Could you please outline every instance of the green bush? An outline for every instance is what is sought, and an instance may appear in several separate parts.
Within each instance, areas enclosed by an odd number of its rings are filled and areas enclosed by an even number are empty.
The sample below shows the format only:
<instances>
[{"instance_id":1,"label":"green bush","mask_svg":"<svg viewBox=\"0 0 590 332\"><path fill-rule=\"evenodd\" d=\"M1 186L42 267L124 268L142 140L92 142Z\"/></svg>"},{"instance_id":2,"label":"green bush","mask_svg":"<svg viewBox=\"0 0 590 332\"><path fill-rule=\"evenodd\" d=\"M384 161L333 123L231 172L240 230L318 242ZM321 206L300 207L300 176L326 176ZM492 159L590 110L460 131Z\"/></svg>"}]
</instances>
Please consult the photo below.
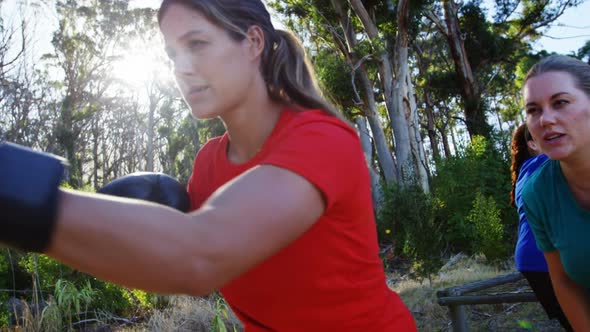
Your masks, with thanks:
<instances>
[{"instance_id":1,"label":"green bush","mask_svg":"<svg viewBox=\"0 0 590 332\"><path fill-rule=\"evenodd\" d=\"M88 285L95 291L93 300L88 310L98 310L110 312L117 315L123 315L133 311L151 309L153 295L140 291L132 291L122 287L103 281L84 273L72 269L47 256L31 253L23 255L18 266L31 275L36 275L41 289L54 293L58 281L64 280L69 282L78 289L82 289ZM32 284L28 288L33 289Z\"/></svg>"},{"instance_id":2,"label":"green bush","mask_svg":"<svg viewBox=\"0 0 590 332\"><path fill-rule=\"evenodd\" d=\"M9 297L8 294L4 293L0 293L0 330L2 330L9 325L9 309L7 305Z\"/></svg>"},{"instance_id":3,"label":"green bush","mask_svg":"<svg viewBox=\"0 0 590 332\"><path fill-rule=\"evenodd\" d=\"M71 329L76 321L82 320L80 313L88 311L96 293L88 281L83 287L77 287L74 283L61 279L56 282L54 296L55 301L52 304L53 313L51 321L53 326L63 324Z\"/></svg>"},{"instance_id":4,"label":"green bush","mask_svg":"<svg viewBox=\"0 0 590 332\"><path fill-rule=\"evenodd\" d=\"M393 246L394 252L410 259L413 263L413 267L419 279L426 277L430 278L431 274L438 270L442 264L441 255L443 247L441 224L436 217L436 202L417 185L411 185L407 187L403 187L397 184L385 187L383 198L382 207L378 214L378 232L380 243Z\"/></svg>"},{"instance_id":5,"label":"green bush","mask_svg":"<svg viewBox=\"0 0 590 332\"><path fill-rule=\"evenodd\" d=\"M419 277L425 277L440 267L442 255L448 250L452 252L462 251L468 254L484 253L489 260L507 259L513 246L518 218L513 208L508 204L510 187L510 179L508 154L493 136L489 141L476 136L470 144L454 156L437 162L437 171L432 180L432 194L425 194L417 186L401 187L397 185L386 187L383 192L382 208L378 215L378 231L380 242L393 247L394 253L410 259Z\"/></svg>"},{"instance_id":6,"label":"green bush","mask_svg":"<svg viewBox=\"0 0 590 332\"><path fill-rule=\"evenodd\" d=\"M3 289L7 289L10 287L11 281L10 283L11 276L8 255L8 249L4 249L0 251L0 288Z\"/></svg>"},{"instance_id":7,"label":"green bush","mask_svg":"<svg viewBox=\"0 0 590 332\"><path fill-rule=\"evenodd\" d=\"M509 164L506 151L498 148L499 144L494 143L493 139L488 141L481 137L475 137L472 141L464 150L457 153L457 155L437 162L437 171L432 181L433 194L439 202L439 206L437 218L444 223L444 240L452 251L462 251L469 254L483 252L481 238L487 237L478 233L486 229L475 227L473 212L474 203L479 206L482 202L476 202L478 193L487 198L492 198L495 203L498 221L502 226L502 236L497 240L508 246L513 245L516 233L517 216L514 210L509 204L510 181ZM508 251L500 252L507 258Z\"/></svg>"},{"instance_id":8,"label":"green bush","mask_svg":"<svg viewBox=\"0 0 590 332\"><path fill-rule=\"evenodd\" d=\"M507 257L510 251L510 246L503 239L504 228L500 219L500 211L493 197L489 196L487 197L478 192L473 203L473 207L467 219L473 226L476 235L476 239L478 244L477 249L480 253L484 254L488 260L493 261L504 259Z\"/></svg>"},{"instance_id":9,"label":"green bush","mask_svg":"<svg viewBox=\"0 0 590 332\"><path fill-rule=\"evenodd\" d=\"M38 276L39 287L43 290L52 291L54 288L58 280L66 278L71 278L76 276L75 272L71 268L64 265L45 255L41 255L33 253L28 253L23 255L18 263L19 267L30 275ZM33 288L32 284L29 288Z\"/></svg>"}]
</instances>

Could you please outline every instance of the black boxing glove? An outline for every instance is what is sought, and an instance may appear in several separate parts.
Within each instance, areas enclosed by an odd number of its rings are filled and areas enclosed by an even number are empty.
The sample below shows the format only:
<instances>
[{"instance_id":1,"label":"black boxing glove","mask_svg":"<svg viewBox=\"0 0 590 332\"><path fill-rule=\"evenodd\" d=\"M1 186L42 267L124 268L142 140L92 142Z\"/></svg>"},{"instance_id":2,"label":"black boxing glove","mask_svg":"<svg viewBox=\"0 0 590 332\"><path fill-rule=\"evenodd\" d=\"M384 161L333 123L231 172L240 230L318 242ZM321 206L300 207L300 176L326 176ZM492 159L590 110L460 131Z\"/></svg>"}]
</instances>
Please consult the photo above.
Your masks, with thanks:
<instances>
[{"instance_id":1,"label":"black boxing glove","mask_svg":"<svg viewBox=\"0 0 590 332\"><path fill-rule=\"evenodd\" d=\"M122 197L133 198L153 202L171 207L183 212L188 212L190 209L190 200L186 188L175 179L168 175L161 173L140 172L127 175L114 180L98 190L99 193Z\"/></svg>"},{"instance_id":2,"label":"black boxing glove","mask_svg":"<svg viewBox=\"0 0 590 332\"><path fill-rule=\"evenodd\" d=\"M42 252L46 250L50 243L56 219L60 183L64 177L66 163L64 159L50 154L37 152L25 147L10 143L0 143L0 243L25 251Z\"/></svg>"}]
</instances>

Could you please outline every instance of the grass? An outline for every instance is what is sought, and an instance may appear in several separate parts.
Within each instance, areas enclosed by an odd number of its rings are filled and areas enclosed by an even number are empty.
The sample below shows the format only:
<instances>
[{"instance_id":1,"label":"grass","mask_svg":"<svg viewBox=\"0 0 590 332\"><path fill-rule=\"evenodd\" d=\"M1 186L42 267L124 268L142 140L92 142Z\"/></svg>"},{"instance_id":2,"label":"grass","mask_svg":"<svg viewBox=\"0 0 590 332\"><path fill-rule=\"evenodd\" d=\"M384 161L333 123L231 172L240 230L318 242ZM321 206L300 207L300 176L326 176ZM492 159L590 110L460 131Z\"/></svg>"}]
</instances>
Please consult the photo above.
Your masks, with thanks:
<instances>
[{"instance_id":1,"label":"grass","mask_svg":"<svg viewBox=\"0 0 590 332\"><path fill-rule=\"evenodd\" d=\"M432 285L427 281L421 283L414 280L401 280L390 284L390 288L398 292L414 316L419 331L452 331L451 321L449 317L448 308L438 305L436 294L437 290L490 278L515 271L513 266L496 267L486 264L484 259L477 257L475 258L463 258L450 268L444 270L432 279ZM548 319L541 305L536 303L497 304L493 305L471 305L466 307L469 331L563 331L557 321ZM393 275L394 280L400 278Z\"/></svg>"},{"instance_id":2,"label":"grass","mask_svg":"<svg viewBox=\"0 0 590 332\"><path fill-rule=\"evenodd\" d=\"M243 329L239 321L219 295L215 294L207 297L199 298L184 296L174 296L170 297L170 304L166 309L154 311L149 320L145 323L132 327L130 327L120 330L128 332L150 331L205 332L225 332L242 331Z\"/></svg>"},{"instance_id":3,"label":"grass","mask_svg":"<svg viewBox=\"0 0 590 332\"><path fill-rule=\"evenodd\" d=\"M494 266L486 264L485 260L479 257L472 258L464 257L451 266L442 270L429 281L420 282L409 278L408 270L403 276L395 272L388 274L389 286L399 294L413 314L420 331L452 331L447 308L437 304L436 290L494 277L515 271L513 266ZM224 332L243 331L241 324L218 293L204 298L197 298L185 296L174 296L167 298L168 304L164 309L154 310L145 321L132 326L122 327L112 327L113 331L131 332L148 331L171 331ZM538 331L545 332L562 330L558 322L549 320L539 303L517 303L515 304L480 305L465 306L471 331ZM47 322L37 322L30 312L25 312L26 324L15 331L39 331L40 326ZM42 317L49 318L49 313L46 309ZM63 321L63 317L56 320ZM67 307L62 304L60 308Z\"/></svg>"},{"instance_id":4,"label":"grass","mask_svg":"<svg viewBox=\"0 0 590 332\"><path fill-rule=\"evenodd\" d=\"M437 304L436 291L440 289L486 279L515 271L513 266L494 266L487 264L481 257L465 258L459 260L452 266L443 270L430 281L419 282L404 276L393 274L388 275L391 288L398 292L415 317L419 331L452 331L447 308ZM557 322L548 320L540 304L536 303L519 303L515 304L483 305L466 306L468 325L471 331L538 331L545 332L562 330ZM177 297L171 307L160 312L154 314L146 326L131 331L160 331L164 330L185 331L222 331L212 324L219 315L220 306L218 298L198 299L186 297ZM224 320L227 331L241 331L241 326L235 317L230 314Z\"/></svg>"}]
</instances>

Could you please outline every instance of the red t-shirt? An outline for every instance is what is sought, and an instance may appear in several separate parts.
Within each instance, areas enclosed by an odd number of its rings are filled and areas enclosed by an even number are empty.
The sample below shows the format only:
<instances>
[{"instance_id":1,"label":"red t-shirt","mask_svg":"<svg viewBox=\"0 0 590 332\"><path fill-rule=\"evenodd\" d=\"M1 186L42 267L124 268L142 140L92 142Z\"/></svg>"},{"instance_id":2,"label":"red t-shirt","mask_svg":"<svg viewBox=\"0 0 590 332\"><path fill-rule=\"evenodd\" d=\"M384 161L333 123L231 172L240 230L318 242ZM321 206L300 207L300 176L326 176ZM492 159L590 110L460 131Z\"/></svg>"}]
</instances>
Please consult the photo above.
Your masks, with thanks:
<instances>
[{"instance_id":1,"label":"red t-shirt","mask_svg":"<svg viewBox=\"0 0 590 332\"><path fill-rule=\"evenodd\" d=\"M416 331L413 318L397 294L387 287L381 260L378 256L378 246L370 187L370 179L360 141L355 131L342 121L317 110L297 112L284 108L275 127L258 154L245 164L233 165L227 158L228 134L215 138L204 145L197 155L188 188L193 209L197 209L217 188L256 165L274 165L301 175L320 190L326 201L325 213L299 238L271 257L225 285L221 290L223 296L249 332L262 331Z\"/></svg>"}]
</instances>

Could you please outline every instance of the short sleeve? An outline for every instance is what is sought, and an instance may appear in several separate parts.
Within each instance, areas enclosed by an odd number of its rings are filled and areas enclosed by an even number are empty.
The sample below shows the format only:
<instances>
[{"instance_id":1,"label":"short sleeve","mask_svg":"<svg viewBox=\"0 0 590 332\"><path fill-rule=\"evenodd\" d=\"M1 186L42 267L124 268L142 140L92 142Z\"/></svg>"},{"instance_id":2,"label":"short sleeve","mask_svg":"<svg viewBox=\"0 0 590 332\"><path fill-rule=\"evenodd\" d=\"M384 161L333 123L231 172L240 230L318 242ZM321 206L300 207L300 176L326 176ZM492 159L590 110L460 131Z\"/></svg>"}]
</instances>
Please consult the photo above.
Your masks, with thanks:
<instances>
[{"instance_id":1,"label":"short sleeve","mask_svg":"<svg viewBox=\"0 0 590 332\"><path fill-rule=\"evenodd\" d=\"M537 246L542 252L551 252L556 250L550 239L546 229L546 220L540 216L543 214L541 204L535 196L531 188L532 184L526 183L523 193L523 205L528 223L534 234Z\"/></svg>"},{"instance_id":2,"label":"short sleeve","mask_svg":"<svg viewBox=\"0 0 590 332\"><path fill-rule=\"evenodd\" d=\"M319 189L326 201L328 208L356 188L361 168L364 164L364 157L358 136L355 131L335 121L324 120L303 123L289 129L282 137L278 139L269 153L259 163L280 167L291 171L303 177Z\"/></svg>"},{"instance_id":3,"label":"short sleeve","mask_svg":"<svg viewBox=\"0 0 590 332\"><path fill-rule=\"evenodd\" d=\"M201 207L202 203L209 197L212 192L216 189L214 180L212 177L212 169L215 169L216 152L219 148L222 137L216 137L211 139L202 146L197 153L193 165L193 169L187 185L187 189L191 203L191 212Z\"/></svg>"}]
</instances>

